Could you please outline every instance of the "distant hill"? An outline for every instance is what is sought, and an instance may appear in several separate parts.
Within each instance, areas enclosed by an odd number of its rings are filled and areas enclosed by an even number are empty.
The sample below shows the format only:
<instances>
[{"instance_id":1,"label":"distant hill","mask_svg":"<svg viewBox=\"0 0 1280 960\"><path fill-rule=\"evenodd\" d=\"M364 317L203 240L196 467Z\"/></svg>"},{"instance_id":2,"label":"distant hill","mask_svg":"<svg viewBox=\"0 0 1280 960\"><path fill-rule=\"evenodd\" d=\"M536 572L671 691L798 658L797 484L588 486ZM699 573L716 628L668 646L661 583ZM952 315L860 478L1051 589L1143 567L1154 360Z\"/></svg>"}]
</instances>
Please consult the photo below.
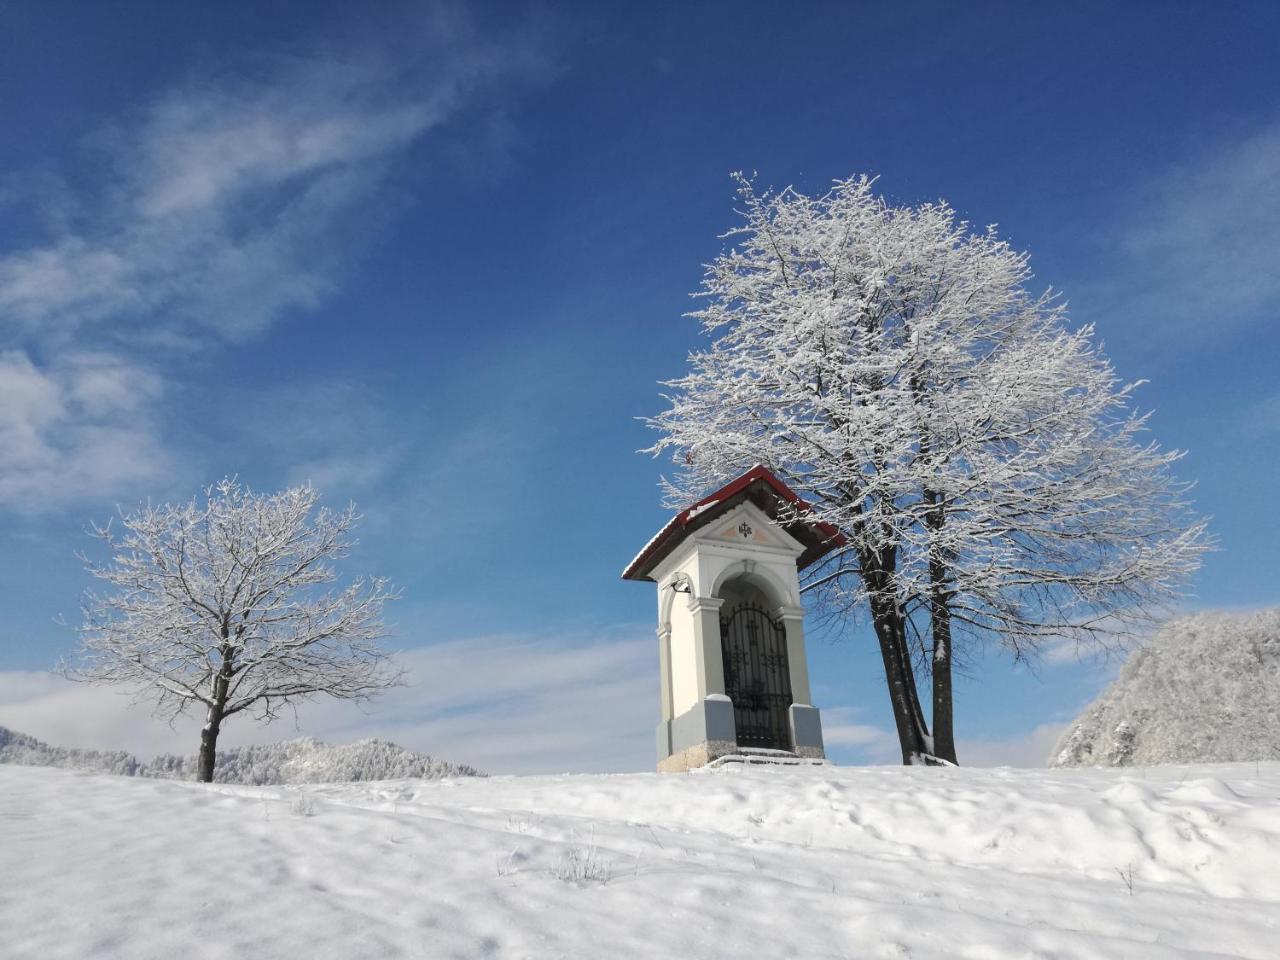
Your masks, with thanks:
<instances>
[{"instance_id":1,"label":"distant hill","mask_svg":"<svg viewBox=\"0 0 1280 960\"><path fill-rule=\"evenodd\" d=\"M313 738L301 738L271 744L237 747L217 752L214 776L216 782L263 785L268 784L323 783L412 778L425 779L481 775L474 767L436 759L428 755L414 752L380 739L367 739L348 744L330 745ZM195 779L196 756L178 756L165 754L154 759L142 775L175 779Z\"/></svg>"},{"instance_id":2,"label":"distant hill","mask_svg":"<svg viewBox=\"0 0 1280 960\"><path fill-rule=\"evenodd\" d=\"M1050 766L1129 766L1280 759L1280 609L1249 614L1203 613L1171 621L1129 657L1116 680L1066 731L1051 756Z\"/></svg>"},{"instance_id":3,"label":"distant hill","mask_svg":"<svg viewBox=\"0 0 1280 960\"><path fill-rule=\"evenodd\" d=\"M379 739L368 739L348 744L330 745L310 737L270 744L236 747L217 752L214 777L215 782L261 785L344 782L410 778L429 780L483 775L471 766L440 760ZM195 779L196 756L161 755L146 764L127 752L86 750L52 746L35 738L0 726L0 763L60 767L91 772L170 779Z\"/></svg>"},{"instance_id":4,"label":"distant hill","mask_svg":"<svg viewBox=\"0 0 1280 960\"><path fill-rule=\"evenodd\" d=\"M102 751L55 747L28 735L0 726L0 762L33 766L47 766L132 776L142 775L142 765L136 757L123 751Z\"/></svg>"}]
</instances>

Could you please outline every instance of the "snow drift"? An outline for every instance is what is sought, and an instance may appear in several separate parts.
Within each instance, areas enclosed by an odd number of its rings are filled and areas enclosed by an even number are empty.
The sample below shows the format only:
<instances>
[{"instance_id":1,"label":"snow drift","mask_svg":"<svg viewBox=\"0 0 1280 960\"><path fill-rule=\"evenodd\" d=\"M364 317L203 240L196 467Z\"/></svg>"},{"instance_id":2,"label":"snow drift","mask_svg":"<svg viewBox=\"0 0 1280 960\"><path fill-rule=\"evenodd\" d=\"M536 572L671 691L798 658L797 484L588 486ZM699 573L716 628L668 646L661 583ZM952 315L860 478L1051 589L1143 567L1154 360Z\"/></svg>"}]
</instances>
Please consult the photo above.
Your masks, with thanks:
<instances>
[{"instance_id":1,"label":"snow drift","mask_svg":"<svg viewBox=\"0 0 1280 960\"><path fill-rule=\"evenodd\" d=\"M689 774L472 778L264 787L149 780L15 766L0 768L0 955L51 960L138 958L337 960L582 958L620 960L663 958L910 958L914 960L1201 960L1227 957L1275 960L1280 928L1280 762L1145 769L731 768Z\"/></svg>"},{"instance_id":2,"label":"snow drift","mask_svg":"<svg viewBox=\"0 0 1280 960\"><path fill-rule=\"evenodd\" d=\"M1280 609L1249 614L1203 613L1171 621L1129 657L1116 680L1063 734L1051 759L1051 766L1138 766L1156 764L1280 759Z\"/></svg>"},{"instance_id":3,"label":"snow drift","mask_svg":"<svg viewBox=\"0 0 1280 960\"><path fill-rule=\"evenodd\" d=\"M271 744L236 747L217 751L214 774L214 782L258 785L342 782L412 778L423 779L481 775L471 766L440 760L379 739L368 739L348 744L330 745L313 738L300 738ZM163 754L146 763L123 751L84 750L52 746L30 736L0 727L0 763L66 768L90 772L168 779L196 779L197 757Z\"/></svg>"}]
</instances>

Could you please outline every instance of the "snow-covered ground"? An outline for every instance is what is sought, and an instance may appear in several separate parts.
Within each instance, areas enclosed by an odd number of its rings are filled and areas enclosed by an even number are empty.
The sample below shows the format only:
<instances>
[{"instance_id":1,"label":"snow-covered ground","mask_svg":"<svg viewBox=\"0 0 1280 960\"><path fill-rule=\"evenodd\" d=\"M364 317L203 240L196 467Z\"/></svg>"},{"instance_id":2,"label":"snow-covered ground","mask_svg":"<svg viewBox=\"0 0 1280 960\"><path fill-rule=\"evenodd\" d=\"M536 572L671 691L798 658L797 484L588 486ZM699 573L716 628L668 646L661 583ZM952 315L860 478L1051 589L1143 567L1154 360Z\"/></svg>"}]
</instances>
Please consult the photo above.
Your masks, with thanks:
<instances>
[{"instance_id":1,"label":"snow-covered ground","mask_svg":"<svg viewBox=\"0 0 1280 960\"><path fill-rule=\"evenodd\" d=\"M1055 958L1280 957L1280 762L1121 770L1014 770L866 768L737 768L684 775L558 776L273 787L207 786L14 766L0 767L0 954L7 958L537 958Z\"/></svg>"}]
</instances>

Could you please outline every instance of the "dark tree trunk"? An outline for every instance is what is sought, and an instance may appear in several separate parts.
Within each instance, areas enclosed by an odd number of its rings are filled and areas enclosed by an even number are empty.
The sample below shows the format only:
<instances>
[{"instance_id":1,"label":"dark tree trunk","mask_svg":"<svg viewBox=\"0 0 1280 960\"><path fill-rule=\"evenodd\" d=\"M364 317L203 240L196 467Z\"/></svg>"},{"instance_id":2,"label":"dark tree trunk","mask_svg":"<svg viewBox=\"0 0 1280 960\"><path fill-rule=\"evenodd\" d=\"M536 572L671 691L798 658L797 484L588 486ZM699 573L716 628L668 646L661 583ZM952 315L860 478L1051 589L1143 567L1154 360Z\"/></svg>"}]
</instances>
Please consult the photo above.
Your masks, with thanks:
<instances>
[{"instance_id":1,"label":"dark tree trunk","mask_svg":"<svg viewBox=\"0 0 1280 960\"><path fill-rule=\"evenodd\" d=\"M928 753L940 760L956 763L953 717L951 619L949 604L945 550L940 540L946 517L944 498L940 492L927 486L922 492L924 502L929 505L923 522L928 531L929 601L932 655L929 665L931 682L933 735ZM911 391L916 404L927 414L920 420L920 452L922 462L929 463L934 447L924 369L919 369L911 377Z\"/></svg>"},{"instance_id":2,"label":"dark tree trunk","mask_svg":"<svg viewBox=\"0 0 1280 960\"><path fill-rule=\"evenodd\" d=\"M958 764L954 739L952 677L952 660L949 611L944 600L941 605L941 614L936 606L933 613L932 631L933 635L932 678L932 707L934 756L954 764Z\"/></svg>"},{"instance_id":3,"label":"dark tree trunk","mask_svg":"<svg viewBox=\"0 0 1280 960\"><path fill-rule=\"evenodd\" d=\"M932 643L931 671L933 738L933 756L956 765L957 759L954 738L952 673L953 652L952 648L950 598L947 581L947 566L941 547L936 541L945 521L945 513L939 497L934 491L925 490L926 501L937 506L927 514L926 522L933 540L929 550L930 612Z\"/></svg>"},{"instance_id":4,"label":"dark tree trunk","mask_svg":"<svg viewBox=\"0 0 1280 960\"><path fill-rule=\"evenodd\" d=\"M868 589L873 624L881 649L886 679L904 764L913 764L919 756L928 754L927 732L914 679L901 607L886 587L887 575L880 570L868 571L864 564L863 573Z\"/></svg>"},{"instance_id":5,"label":"dark tree trunk","mask_svg":"<svg viewBox=\"0 0 1280 960\"><path fill-rule=\"evenodd\" d=\"M201 731L201 740L198 764L197 781L207 783L213 781L217 740L225 715L233 672L234 649L229 640L229 626L224 620L220 650L222 661L221 666L213 678L212 689L212 701L208 706L205 724Z\"/></svg>"},{"instance_id":6,"label":"dark tree trunk","mask_svg":"<svg viewBox=\"0 0 1280 960\"><path fill-rule=\"evenodd\" d=\"M206 722L201 731L200 749L198 759L197 781L207 783L213 781L217 741L223 716L221 707L209 706Z\"/></svg>"},{"instance_id":7,"label":"dark tree trunk","mask_svg":"<svg viewBox=\"0 0 1280 960\"><path fill-rule=\"evenodd\" d=\"M913 659L906 634L907 620L900 612L898 619L899 647L905 686L909 693L912 712L916 728L919 732L924 752L931 753L929 746L929 726L925 718L914 673Z\"/></svg>"}]
</instances>

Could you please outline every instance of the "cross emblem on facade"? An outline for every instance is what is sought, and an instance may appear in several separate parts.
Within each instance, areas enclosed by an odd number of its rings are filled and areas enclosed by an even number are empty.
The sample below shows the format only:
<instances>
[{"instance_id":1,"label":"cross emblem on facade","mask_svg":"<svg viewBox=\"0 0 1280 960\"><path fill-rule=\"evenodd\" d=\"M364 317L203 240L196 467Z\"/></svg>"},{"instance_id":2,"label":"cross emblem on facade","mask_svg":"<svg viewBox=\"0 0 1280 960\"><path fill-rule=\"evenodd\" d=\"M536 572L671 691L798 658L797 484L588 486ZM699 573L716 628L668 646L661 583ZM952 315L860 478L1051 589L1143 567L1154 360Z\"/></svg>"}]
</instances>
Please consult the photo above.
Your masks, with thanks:
<instances>
[{"instance_id":1,"label":"cross emblem on facade","mask_svg":"<svg viewBox=\"0 0 1280 960\"><path fill-rule=\"evenodd\" d=\"M752 527L744 520L737 528L738 532L745 538L750 538L753 532Z\"/></svg>"}]
</instances>

